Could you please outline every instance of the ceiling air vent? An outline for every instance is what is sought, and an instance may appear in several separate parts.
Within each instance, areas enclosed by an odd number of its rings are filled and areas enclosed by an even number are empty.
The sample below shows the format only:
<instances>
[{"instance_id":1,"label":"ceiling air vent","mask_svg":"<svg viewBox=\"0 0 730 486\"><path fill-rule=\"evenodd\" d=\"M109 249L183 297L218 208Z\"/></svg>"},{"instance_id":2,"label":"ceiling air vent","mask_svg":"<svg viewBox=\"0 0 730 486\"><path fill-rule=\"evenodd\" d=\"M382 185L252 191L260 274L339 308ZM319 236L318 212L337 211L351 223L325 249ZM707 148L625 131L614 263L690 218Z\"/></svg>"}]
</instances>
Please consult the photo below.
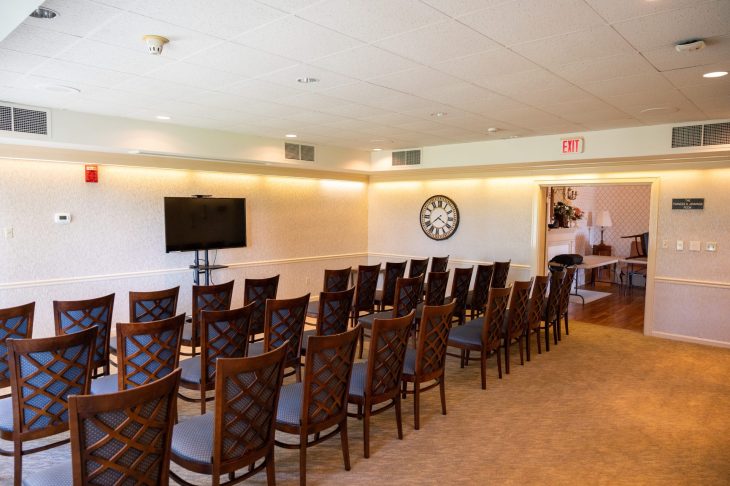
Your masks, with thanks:
<instances>
[{"instance_id":1,"label":"ceiling air vent","mask_svg":"<svg viewBox=\"0 0 730 486\"><path fill-rule=\"evenodd\" d=\"M299 160L313 162L315 161L315 147L313 146L296 144L292 143L285 143L285 158L291 160Z\"/></svg>"},{"instance_id":2,"label":"ceiling air vent","mask_svg":"<svg viewBox=\"0 0 730 486\"><path fill-rule=\"evenodd\" d=\"M48 126L49 112L45 110L26 108L8 104L0 104L0 131L12 132L24 134L43 135L48 135Z\"/></svg>"},{"instance_id":3,"label":"ceiling air vent","mask_svg":"<svg viewBox=\"0 0 730 486\"><path fill-rule=\"evenodd\" d=\"M392 166L420 165L421 161L421 150L406 150L404 151L396 151L392 153Z\"/></svg>"},{"instance_id":4,"label":"ceiling air vent","mask_svg":"<svg viewBox=\"0 0 730 486\"><path fill-rule=\"evenodd\" d=\"M672 148L700 146L702 145L702 125L692 125L694 126L673 127L672 132Z\"/></svg>"},{"instance_id":5,"label":"ceiling air vent","mask_svg":"<svg viewBox=\"0 0 730 486\"><path fill-rule=\"evenodd\" d=\"M730 144L730 122L725 122L721 123L709 124L704 125L703 138L702 144L706 146L709 145L719 145Z\"/></svg>"}]
</instances>

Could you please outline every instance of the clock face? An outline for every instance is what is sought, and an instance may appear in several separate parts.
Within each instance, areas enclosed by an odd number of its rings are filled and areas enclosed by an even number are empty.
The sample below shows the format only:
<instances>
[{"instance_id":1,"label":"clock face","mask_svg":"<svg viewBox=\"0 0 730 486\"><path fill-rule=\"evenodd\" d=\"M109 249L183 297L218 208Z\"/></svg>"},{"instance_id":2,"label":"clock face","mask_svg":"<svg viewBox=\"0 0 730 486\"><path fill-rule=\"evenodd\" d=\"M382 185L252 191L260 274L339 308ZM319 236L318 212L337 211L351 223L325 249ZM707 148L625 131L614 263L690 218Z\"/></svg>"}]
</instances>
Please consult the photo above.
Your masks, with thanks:
<instances>
[{"instance_id":1,"label":"clock face","mask_svg":"<svg viewBox=\"0 0 730 486\"><path fill-rule=\"evenodd\" d=\"M427 236L435 240L443 240L452 236L455 232L459 223L459 218L458 209L455 203L448 197L441 195L431 196L423 205L420 214L420 221L422 229Z\"/></svg>"}]
</instances>

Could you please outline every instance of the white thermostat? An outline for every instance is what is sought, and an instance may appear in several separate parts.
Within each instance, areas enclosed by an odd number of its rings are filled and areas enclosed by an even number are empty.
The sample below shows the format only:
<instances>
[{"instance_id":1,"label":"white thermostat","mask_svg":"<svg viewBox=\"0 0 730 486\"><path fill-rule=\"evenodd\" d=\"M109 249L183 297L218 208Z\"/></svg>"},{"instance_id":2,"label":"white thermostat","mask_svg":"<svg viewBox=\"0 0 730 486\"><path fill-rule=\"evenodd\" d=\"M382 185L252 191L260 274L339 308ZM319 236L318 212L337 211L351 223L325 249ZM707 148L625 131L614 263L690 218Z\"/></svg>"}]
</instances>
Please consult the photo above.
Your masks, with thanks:
<instances>
[{"instance_id":1,"label":"white thermostat","mask_svg":"<svg viewBox=\"0 0 730 486\"><path fill-rule=\"evenodd\" d=\"M55 213L54 216L54 222L58 224L69 224L71 221L71 217L70 213Z\"/></svg>"}]
</instances>

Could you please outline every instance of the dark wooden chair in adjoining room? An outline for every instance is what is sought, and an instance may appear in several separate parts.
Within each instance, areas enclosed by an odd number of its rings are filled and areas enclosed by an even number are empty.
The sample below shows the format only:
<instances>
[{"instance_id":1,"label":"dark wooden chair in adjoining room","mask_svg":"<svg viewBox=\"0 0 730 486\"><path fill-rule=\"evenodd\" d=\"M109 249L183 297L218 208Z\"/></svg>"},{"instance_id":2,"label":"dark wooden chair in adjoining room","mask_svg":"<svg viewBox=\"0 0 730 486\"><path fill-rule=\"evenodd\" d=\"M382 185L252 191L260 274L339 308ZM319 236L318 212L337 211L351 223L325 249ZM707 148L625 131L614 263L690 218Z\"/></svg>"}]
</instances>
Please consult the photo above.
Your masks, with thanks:
<instances>
[{"instance_id":1,"label":"dark wooden chair in adjoining room","mask_svg":"<svg viewBox=\"0 0 730 486\"><path fill-rule=\"evenodd\" d=\"M323 292L338 292L348 290L352 270L351 266L346 268L337 270L324 269L324 279ZM319 303L316 301L310 301L307 311L307 317L316 318L319 307Z\"/></svg>"},{"instance_id":2,"label":"dark wooden chair in adjoining room","mask_svg":"<svg viewBox=\"0 0 730 486\"><path fill-rule=\"evenodd\" d=\"M389 307L393 306L395 293L396 279L404 277L407 262L386 262L383 284L383 288L376 290L375 297L375 302L379 311L385 310L385 307Z\"/></svg>"},{"instance_id":3,"label":"dark wooden chair in adjoining room","mask_svg":"<svg viewBox=\"0 0 730 486\"><path fill-rule=\"evenodd\" d=\"M425 293L425 301L421 302L417 305L415 322L418 323L423 311L424 305L435 306L443 305L445 301L446 291L448 285L449 273L448 271L444 272L429 272Z\"/></svg>"},{"instance_id":4,"label":"dark wooden chair in adjoining room","mask_svg":"<svg viewBox=\"0 0 730 486\"><path fill-rule=\"evenodd\" d=\"M649 238L649 232L626 236L622 236L623 239L632 238L633 240L630 245L630 253L626 260L626 265L621 269L620 276L620 292L630 293L633 288L633 282L634 278L638 277L642 279L646 279L646 274L647 270L646 261L648 256ZM630 263L633 260L641 263L638 264ZM624 277L627 277L627 281L624 285Z\"/></svg>"},{"instance_id":5,"label":"dark wooden chair in adjoining room","mask_svg":"<svg viewBox=\"0 0 730 486\"><path fill-rule=\"evenodd\" d=\"M449 303L439 306L426 306L423 311L415 350L409 347L406 353L402 378L402 388L403 398L408 394L414 394L414 426L417 431L420 427L420 393L439 386L441 398L442 414L446 416L445 377L445 361L450 327L457 304L455 299ZM408 390L408 383L413 383L413 391Z\"/></svg>"},{"instance_id":6,"label":"dark wooden chair in adjoining room","mask_svg":"<svg viewBox=\"0 0 730 486\"><path fill-rule=\"evenodd\" d=\"M97 328L96 343L93 365L93 377L110 374L110 338L114 299L114 293L106 296L92 299L75 301L53 301L53 310L55 326L55 332L57 336L74 333L93 327ZM97 373L99 368L103 369L102 374Z\"/></svg>"},{"instance_id":7,"label":"dark wooden chair in adjoining room","mask_svg":"<svg viewBox=\"0 0 730 486\"><path fill-rule=\"evenodd\" d=\"M361 264L358 268L356 288L352 311L352 321L353 327L361 316L371 314L375 312L375 296L378 278L380 272L381 264L366 266Z\"/></svg>"},{"instance_id":8,"label":"dark wooden chair in adjoining room","mask_svg":"<svg viewBox=\"0 0 730 486\"><path fill-rule=\"evenodd\" d=\"M467 299L467 307L470 311L470 319L475 319L484 313L494 271L494 264L487 265L478 265L476 273L475 281L473 290L469 291Z\"/></svg>"},{"instance_id":9,"label":"dark wooden chair in adjoining room","mask_svg":"<svg viewBox=\"0 0 730 486\"><path fill-rule=\"evenodd\" d=\"M279 279L279 274L272 277L257 279L245 279L244 286L244 306L254 303L253 309L251 313L250 330L251 342L263 339L255 337L264 333L264 327L266 303L267 299L276 299L277 295Z\"/></svg>"},{"instance_id":10,"label":"dark wooden chair in adjoining room","mask_svg":"<svg viewBox=\"0 0 730 486\"><path fill-rule=\"evenodd\" d=\"M494 271L493 276L491 282L491 287L499 288L503 288L507 287L507 283L511 262L511 260L504 262L494 262Z\"/></svg>"},{"instance_id":11,"label":"dark wooden chair in adjoining room","mask_svg":"<svg viewBox=\"0 0 730 486\"><path fill-rule=\"evenodd\" d=\"M282 387L276 419L276 430L299 437L298 443L294 444L276 440L276 445L285 448L300 449L300 485L306 485L307 448L340 434L345 470L350 471L349 449L347 431L347 418L348 394L358 335L362 330L359 326L347 332L330 336L314 336L309 339L308 350L303 383L288 384ZM328 429L333 429L323 435L319 435ZM314 434L313 441L308 439Z\"/></svg>"},{"instance_id":12,"label":"dark wooden chair in adjoining room","mask_svg":"<svg viewBox=\"0 0 730 486\"><path fill-rule=\"evenodd\" d=\"M306 356L306 350L308 338L313 335L322 336L327 336L347 332L355 288L353 287L347 290L335 292L321 292L318 303L319 308L317 314L316 329L304 331L302 342L302 354Z\"/></svg>"},{"instance_id":13,"label":"dark wooden chair in adjoining room","mask_svg":"<svg viewBox=\"0 0 730 486\"><path fill-rule=\"evenodd\" d=\"M402 317L415 310L419 301L422 289L423 276L408 278L399 278L396 283L395 299L393 309L363 316L358 319L358 323L363 327L363 333L360 337L359 359L363 357L364 339L365 330L370 330L375 319L385 319Z\"/></svg>"},{"instance_id":14,"label":"dark wooden chair in adjoining room","mask_svg":"<svg viewBox=\"0 0 730 486\"><path fill-rule=\"evenodd\" d=\"M569 320L568 316L569 312L569 299L574 282L577 269L574 265L566 268L565 275L561 284L561 292L559 298L558 315L558 319L556 328L557 332L557 339L561 340L561 326L560 321L564 321L565 330L565 334L569 336Z\"/></svg>"},{"instance_id":15,"label":"dark wooden chair in adjoining room","mask_svg":"<svg viewBox=\"0 0 730 486\"><path fill-rule=\"evenodd\" d=\"M561 269L557 269L551 268L549 290L545 306L544 315L542 316L544 324L543 329L545 332L545 348L546 352L550 352L550 328L553 327L553 336L557 335L557 330L559 315L561 284L565 275L565 271ZM555 337L555 344L557 344L557 338Z\"/></svg>"},{"instance_id":16,"label":"dark wooden chair in adjoining room","mask_svg":"<svg viewBox=\"0 0 730 486\"><path fill-rule=\"evenodd\" d=\"M444 257L431 257L431 267L430 272L446 272L448 267L449 257L448 255Z\"/></svg>"},{"instance_id":17,"label":"dark wooden chair in adjoining room","mask_svg":"<svg viewBox=\"0 0 730 486\"><path fill-rule=\"evenodd\" d=\"M23 442L49 437L67 431L69 427L68 416L68 399L70 395L83 395L88 394L91 377L96 340L97 328L93 326L78 332L54 337L34 339L11 339L7 341L11 388L11 397L0 400L0 439L13 442L13 450L0 449L0 455L14 457L14 486L20 486L22 479L22 457L68 443L68 438L23 450Z\"/></svg>"},{"instance_id":18,"label":"dark wooden chair in adjoining room","mask_svg":"<svg viewBox=\"0 0 730 486\"><path fill-rule=\"evenodd\" d=\"M475 351L480 353L481 386L486 390L486 364L488 355L496 351L499 378L502 379L501 360L500 350L502 342L502 331L511 289L507 288L497 288L491 287L489 294L485 315L481 319L481 325L471 325L467 324L452 328L449 334L448 345L460 349L461 353L461 365L462 369L466 362L466 351Z\"/></svg>"},{"instance_id":19,"label":"dark wooden chair in adjoining room","mask_svg":"<svg viewBox=\"0 0 730 486\"><path fill-rule=\"evenodd\" d=\"M34 302L10 308L0 309L0 389L8 388L10 385L10 376L9 363L7 359L7 346L6 341L9 339L26 339L32 336L35 302ZM10 396L9 394L0 395L0 399Z\"/></svg>"},{"instance_id":20,"label":"dark wooden chair in adjoining room","mask_svg":"<svg viewBox=\"0 0 730 486\"><path fill-rule=\"evenodd\" d=\"M427 271L429 260L428 258L424 259L410 259L410 265L408 274L409 278L417 277L422 275L425 277Z\"/></svg>"},{"instance_id":21,"label":"dark wooden chair in adjoining room","mask_svg":"<svg viewBox=\"0 0 730 486\"><path fill-rule=\"evenodd\" d=\"M287 350L285 362L285 368L293 367L297 382L301 382L301 347L305 320L310 294L290 299L269 299L266 303L265 315L264 340L249 344L248 356L256 356L272 350L287 343Z\"/></svg>"},{"instance_id":22,"label":"dark wooden chair in adjoining room","mask_svg":"<svg viewBox=\"0 0 730 486\"><path fill-rule=\"evenodd\" d=\"M536 333L536 341L538 354L541 354L541 348L540 331L545 313L546 297L546 293L549 280L549 276L535 276L533 286L528 312L527 319L525 323L526 356L528 363L531 359L531 335Z\"/></svg>"},{"instance_id":23,"label":"dark wooden chair in adjoining room","mask_svg":"<svg viewBox=\"0 0 730 486\"><path fill-rule=\"evenodd\" d=\"M140 323L116 323L116 338L119 349L119 362L118 373L104 376L92 380L90 390L91 394L104 394L137 387L157 380L169 374L178 367L182 332L185 320L185 315L181 314L172 318Z\"/></svg>"},{"instance_id":24,"label":"dark wooden chair in adjoining room","mask_svg":"<svg viewBox=\"0 0 730 486\"><path fill-rule=\"evenodd\" d=\"M528 314L530 298L530 292L532 285L532 280L528 281L518 281L513 283L512 290L507 317L504 324L504 329L505 373L510 374L510 348L512 343L518 341L520 356L520 364L524 366L524 356L523 337Z\"/></svg>"},{"instance_id":25,"label":"dark wooden chair in adjoining room","mask_svg":"<svg viewBox=\"0 0 730 486\"><path fill-rule=\"evenodd\" d=\"M415 318L415 310L405 316L388 319L375 319L372 328L372 336L367 361L356 363L353 368L348 401L357 405L357 413L349 415L363 420L364 440L364 458L370 458L370 418L394 406L398 439L402 439L401 392L401 382L409 334ZM377 409L373 406L387 402L389 403Z\"/></svg>"},{"instance_id":26,"label":"dark wooden chair in adjoining room","mask_svg":"<svg viewBox=\"0 0 730 486\"><path fill-rule=\"evenodd\" d=\"M473 271L473 267L467 268L455 268L451 291L450 295L446 297L445 302L455 299L455 308L453 313L453 317L456 318L458 326L464 324L466 317L466 312L468 299L469 289L471 282Z\"/></svg>"},{"instance_id":27,"label":"dark wooden chair in adjoining room","mask_svg":"<svg viewBox=\"0 0 730 486\"><path fill-rule=\"evenodd\" d=\"M176 370L154 383L105 395L69 397L71 459L33 474L23 481L24 486L42 486L102 484L168 485L172 434L176 411L176 396L179 380L180 370Z\"/></svg>"},{"instance_id":28,"label":"dark wooden chair in adjoining room","mask_svg":"<svg viewBox=\"0 0 730 486\"><path fill-rule=\"evenodd\" d=\"M182 370L180 388L183 389L199 391L199 398L188 397L180 391L179 396L184 401L200 403L201 414L206 413L206 401L212 401L212 397L206 399L206 392L214 389L215 381L216 360L223 358L237 358L246 356L249 337L250 318L254 304L250 304L241 308L222 311L201 311L201 351L199 356L194 356L181 361L179 366Z\"/></svg>"},{"instance_id":29,"label":"dark wooden chair in adjoining room","mask_svg":"<svg viewBox=\"0 0 730 486\"><path fill-rule=\"evenodd\" d=\"M208 413L182 421L174 427L172 446L172 461L190 471L211 476L210 484L236 484L266 469L267 481L270 486L275 484L274 442L276 417L282 382L286 349L281 347L259 356L244 358L222 358L216 362L215 379L216 396L214 413ZM173 479L180 484L190 485L175 473L171 472ZM221 483L220 475L228 474L229 481ZM245 468L245 472L236 478L235 473Z\"/></svg>"},{"instance_id":30,"label":"dark wooden chair in adjoining room","mask_svg":"<svg viewBox=\"0 0 730 486\"><path fill-rule=\"evenodd\" d=\"M184 346L191 347L191 353L185 353L181 352L182 355L193 356L197 355L196 348L200 346L200 333L201 311L214 311L229 310L230 308L234 285L234 281L232 281L222 284L205 286L193 285L192 290L192 317L186 324L183 331L182 344Z\"/></svg>"}]
</instances>

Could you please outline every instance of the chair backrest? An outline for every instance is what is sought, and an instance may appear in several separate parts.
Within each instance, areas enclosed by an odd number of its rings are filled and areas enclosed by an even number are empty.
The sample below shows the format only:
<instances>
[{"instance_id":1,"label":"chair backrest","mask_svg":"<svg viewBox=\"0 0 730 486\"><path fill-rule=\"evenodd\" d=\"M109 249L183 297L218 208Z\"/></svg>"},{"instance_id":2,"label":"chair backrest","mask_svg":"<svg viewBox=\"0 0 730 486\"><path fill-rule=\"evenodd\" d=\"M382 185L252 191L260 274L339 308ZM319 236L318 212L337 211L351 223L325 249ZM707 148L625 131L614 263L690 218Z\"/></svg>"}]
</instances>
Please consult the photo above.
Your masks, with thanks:
<instances>
[{"instance_id":1,"label":"chair backrest","mask_svg":"<svg viewBox=\"0 0 730 486\"><path fill-rule=\"evenodd\" d=\"M425 275L428 267L429 259L428 258L424 259L411 259L410 262L409 274L409 278L417 277L421 275Z\"/></svg>"},{"instance_id":2,"label":"chair backrest","mask_svg":"<svg viewBox=\"0 0 730 486\"><path fill-rule=\"evenodd\" d=\"M509 272L511 261L512 260L504 262L494 262L494 271L491 283L491 287L502 288L507 287L507 280Z\"/></svg>"},{"instance_id":3,"label":"chair backrest","mask_svg":"<svg viewBox=\"0 0 730 486\"><path fill-rule=\"evenodd\" d=\"M551 271L548 297L546 302L544 319L549 322L553 321L557 317L559 310L560 302L561 284L566 272L563 270L557 270L555 271Z\"/></svg>"},{"instance_id":4,"label":"chair backrest","mask_svg":"<svg viewBox=\"0 0 730 486\"><path fill-rule=\"evenodd\" d=\"M507 313L507 309L511 290L510 288L500 288L492 287L489 293L482 331L482 343L487 352L498 349L501 344L503 324Z\"/></svg>"},{"instance_id":5,"label":"chair backrest","mask_svg":"<svg viewBox=\"0 0 730 486\"><path fill-rule=\"evenodd\" d=\"M371 265L372 266L360 265L358 268L355 299L353 309L354 313L365 312L373 312L375 296L378 278L380 272L381 264Z\"/></svg>"},{"instance_id":6,"label":"chair backrest","mask_svg":"<svg viewBox=\"0 0 730 486\"><path fill-rule=\"evenodd\" d=\"M549 276L535 276L534 281L528 314L527 329L530 330L539 327L545 314L546 294L549 280Z\"/></svg>"},{"instance_id":7,"label":"chair backrest","mask_svg":"<svg viewBox=\"0 0 730 486\"><path fill-rule=\"evenodd\" d=\"M428 279L426 285L426 291L425 304L433 306L443 305L445 299L449 276L449 271L437 272L432 271L428 273Z\"/></svg>"},{"instance_id":8,"label":"chair backrest","mask_svg":"<svg viewBox=\"0 0 730 486\"><path fill-rule=\"evenodd\" d=\"M70 334L93 327L97 327L96 343L93 360L94 369L104 366L108 368L109 360L109 348L111 324L114 300L114 293L106 296L92 299L75 301L53 301L53 309L56 335Z\"/></svg>"},{"instance_id":9,"label":"chair backrest","mask_svg":"<svg viewBox=\"0 0 730 486\"><path fill-rule=\"evenodd\" d=\"M483 310L487 302L489 291L491 284L494 271L494 267L493 263L488 265L478 265L476 274L474 287L471 304L472 309L476 309Z\"/></svg>"},{"instance_id":10,"label":"chair backrest","mask_svg":"<svg viewBox=\"0 0 730 486\"><path fill-rule=\"evenodd\" d=\"M216 391L213 454L213 477L240 469L269 454L274 445L276 415L283 377L286 347L279 347L270 352L253 357L243 358L220 358L216 364Z\"/></svg>"},{"instance_id":11,"label":"chair backrest","mask_svg":"<svg viewBox=\"0 0 730 486\"><path fill-rule=\"evenodd\" d=\"M32 302L27 304L10 308L0 309L0 388L4 388L10 386L10 376L7 355L7 350L6 339L26 339L32 336L35 302Z\"/></svg>"},{"instance_id":12,"label":"chair backrest","mask_svg":"<svg viewBox=\"0 0 730 486\"><path fill-rule=\"evenodd\" d=\"M351 267L347 267L347 268L336 270L325 269L324 274L324 292L334 292L343 291L348 288L352 269Z\"/></svg>"},{"instance_id":13,"label":"chair backrest","mask_svg":"<svg viewBox=\"0 0 730 486\"><path fill-rule=\"evenodd\" d=\"M507 326L507 335L510 340L521 336L524 332L525 324L527 320L530 298L530 292L532 285L532 280L527 281L517 281L513 283L509 307Z\"/></svg>"},{"instance_id":14,"label":"chair backrest","mask_svg":"<svg viewBox=\"0 0 730 486\"><path fill-rule=\"evenodd\" d=\"M301 356L301 342L310 294L296 298L288 299L270 299L266 301L264 336L264 351L267 352L288 342L285 362L287 367L296 364Z\"/></svg>"},{"instance_id":15,"label":"chair backrest","mask_svg":"<svg viewBox=\"0 0 730 486\"><path fill-rule=\"evenodd\" d=\"M425 305L421 318L416 347L416 354L415 373L420 377L419 381L424 382L434 379L443 373L447 348L449 332L452 320L457 304L457 300L452 298L450 303L438 306Z\"/></svg>"},{"instance_id":16,"label":"chair backrest","mask_svg":"<svg viewBox=\"0 0 730 486\"><path fill-rule=\"evenodd\" d=\"M212 387L215 382L216 363L218 359L227 358L238 358L247 356L247 351L250 333L250 320L254 304L252 303L240 308L224 311L202 311L201 316L201 389L206 390Z\"/></svg>"},{"instance_id":17,"label":"chair backrest","mask_svg":"<svg viewBox=\"0 0 730 486\"><path fill-rule=\"evenodd\" d=\"M304 430L313 424L320 430L341 422L347 413L349 389L355 350L361 327L357 327L344 333L330 336L311 336L308 341L303 386L304 394L300 419Z\"/></svg>"},{"instance_id":18,"label":"chair backrest","mask_svg":"<svg viewBox=\"0 0 730 486\"><path fill-rule=\"evenodd\" d=\"M385 273L384 275L382 301L381 302L383 306L392 306L394 302L395 290L397 279L402 278L405 274L406 262L386 262Z\"/></svg>"},{"instance_id":19,"label":"chair backrest","mask_svg":"<svg viewBox=\"0 0 730 486\"><path fill-rule=\"evenodd\" d=\"M320 293L319 304L316 326L316 335L323 336L338 334L347 331L349 317L352 305L355 287L346 290L337 292L324 292Z\"/></svg>"},{"instance_id":20,"label":"chair backrest","mask_svg":"<svg viewBox=\"0 0 730 486\"><path fill-rule=\"evenodd\" d=\"M263 332L264 328L264 317L267 299L276 299L278 288L279 274L272 277L259 279L245 279L244 286L244 306L255 303L251 314L250 331L251 335L259 334Z\"/></svg>"},{"instance_id":21,"label":"chair backrest","mask_svg":"<svg viewBox=\"0 0 730 486\"><path fill-rule=\"evenodd\" d=\"M13 410L14 435L21 439L26 435L33 439L48 436L68 430L68 399L70 395L88 394L89 390L97 328L92 327L75 333L47 338L25 339L11 339L7 341L11 380L11 398Z\"/></svg>"},{"instance_id":22,"label":"chair backrest","mask_svg":"<svg viewBox=\"0 0 730 486\"><path fill-rule=\"evenodd\" d=\"M423 275L418 277L406 278L399 278L396 283L396 289L392 317L402 317L408 314L416 308L420 299L423 286Z\"/></svg>"},{"instance_id":23,"label":"chair backrest","mask_svg":"<svg viewBox=\"0 0 730 486\"><path fill-rule=\"evenodd\" d=\"M74 484L117 484L164 485L168 483L172 434L175 417L175 406L181 371L178 369L158 381L132 389L104 395L70 396L70 431Z\"/></svg>"},{"instance_id":24,"label":"chair backrest","mask_svg":"<svg viewBox=\"0 0 730 486\"><path fill-rule=\"evenodd\" d=\"M156 321L137 323L116 323L118 359L118 390L129 389L148 384L168 375L178 367L182 332L186 315L181 314L177 316Z\"/></svg>"},{"instance_id":25,"label":"chair backrest","mask_svg":"<svg viewBox=\"0 0 730 486\"><path fill-rule=\"evenodd\" d=\"M192 336L191 341L194 345L199 341L201 311L211 311L228 310L230 308L234 285L234 281L232 280L222 284L205 286L199 285L193 285L192 290Z\"/></svg>"},{"instance_id":26,"label":"chair backrest","mask_svg":"<svg viewBox=\"0 0 730 486\"><path fill-rule=\"evenodd\" d=\"M455 307L453 315L459 318L460 323L463 321L468 297L468 293L471 282L473 271L473 267L467 268L454 268L454 275L452 283L451 296L455 301Z\"/></svg>"},{"instance_id":27,"label":"chair backrest","mask_svg":"<svg viewBox=\"0 0 730 486\"><path fill-rule=\"evenodd\" d=\"M369 398L373 404L387 399L392 398L400 392L400 388L404 361L411 327L415 317L415 311L411 311L407 315L390 319L375 319L372 326L372 334L368 356L365 386L365 396Z\"/></svg>"},{"instance_id":28,"label":"chair backrest","mask_svg":"<svg viewBox=\"0 0 730 486\"><path fill-rule=\"evenodd\" d=\"M446 272L447 270L449 259L448 255L444 257L431 257L431 272Z\"/></svg>"},{"instance_id":29,"label":"chair backrest","mask_svg":"<svg viewBox=\"0 0 730 486\"><path fill-rule=\"evenodd\" d=\"M129 322L131 323L155 321L170 318L176 315L179 291L179 286L173 288L159 291L141 292L129 291Z\"/></svg>"},{"instance_id":30,"label":"chair backrest","mask_svg":"<svg viewBox=\"0 0 730 486\"><path fill-rule=\"evenodd\" d=\"M569 303L570 293L574 280L575 275L578 267L572 266L566 268L565 272L565 276L561 284L559 310L562 315L568 312L568 307Z\"/></svg>"}]
</instances>

